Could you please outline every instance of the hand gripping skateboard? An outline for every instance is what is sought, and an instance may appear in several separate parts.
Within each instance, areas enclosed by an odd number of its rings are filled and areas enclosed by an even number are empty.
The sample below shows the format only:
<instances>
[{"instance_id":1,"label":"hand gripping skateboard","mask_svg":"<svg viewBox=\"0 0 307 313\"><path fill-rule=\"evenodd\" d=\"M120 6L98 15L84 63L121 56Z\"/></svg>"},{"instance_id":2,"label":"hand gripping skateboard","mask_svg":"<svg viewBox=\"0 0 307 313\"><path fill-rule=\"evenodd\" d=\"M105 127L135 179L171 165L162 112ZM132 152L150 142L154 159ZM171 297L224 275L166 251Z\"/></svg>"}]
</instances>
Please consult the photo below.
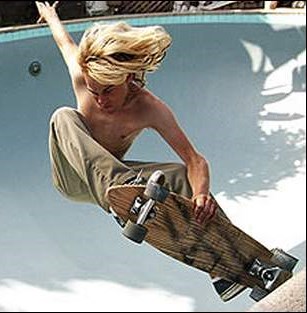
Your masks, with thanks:
<instances>
[{"instance_id":1,"label":"hand gripping skateboard","mask_svg":"<svg viewBox=\"0 0 307 313\"><path fill-rule=\"evenodd\" d=\"M231 223L228 219L218 212L212 222L202 225L197 223L193 214L193 202L189 199L169 191L163 187L164 181L164 173L156 170L152 175L145 186L139 185L125 185L109 187L107 195L113 213L121 220L124 235L135 243L140 244L144 241L166 254L188 265L208 273L213 277L220 277L253 289L250 295L256 302L263 298L290 278L298 260L292 256L279 249L269 250L260 243Z\"/></svg>"}]
</instances>

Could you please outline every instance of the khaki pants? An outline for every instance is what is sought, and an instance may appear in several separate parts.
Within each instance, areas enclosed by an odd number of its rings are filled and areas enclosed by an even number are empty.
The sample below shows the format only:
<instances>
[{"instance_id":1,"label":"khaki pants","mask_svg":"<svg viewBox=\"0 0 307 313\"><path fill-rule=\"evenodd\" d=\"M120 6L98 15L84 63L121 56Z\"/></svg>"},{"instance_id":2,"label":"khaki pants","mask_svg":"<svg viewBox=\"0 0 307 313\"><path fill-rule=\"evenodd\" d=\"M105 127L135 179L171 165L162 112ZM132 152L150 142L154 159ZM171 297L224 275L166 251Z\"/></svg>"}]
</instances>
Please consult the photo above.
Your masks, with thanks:
<instances>
[{"instance_id":1,"label":"khaki pants","mask_svg":"<svg viewBox=\"0 0 307 313\"><path fill-rule=\"evenodd\" d=\"M191 188L187 179L186 170L185 165L174 163L147 163L131 161L123 161L116 158L93 139L82 116L75 110L71 108L64 107L57 110L53 115L50 122L50 130L49 145L52 171L52 175L54 186L66 197L74 201L91 203L99 205L109 213L109 206L106 197L106 189L111 186L124 184L136 178L138 173L142 170L142 176L147 180L152 173L156 170L161 170L165 173L166 179L165 185L169 190L190 198L192 195Z\"/></svg>"},{"instance_id":2,"label":"khaki pants","mask_svg":"<svg viewBox=\"0 0 307 313\"><path fill-rule=\"evenodd\" d=\"M60 108L53 115L50 122L50 128L49 145L52 171L52 175L54 186L66 197L74 201L92 203L100 206L110 214L109 206L105 195L107 188L113 185L119 185L134 180L142 169L142 176L146 181L155 170L162 170L166 176L165 187L174 192L185 196L191 199L192 193L187 177L185 165L174 163L147 163L131 161L122 161L117 159L93 139L81 115L75 110L71 108ZM221 209L219 213L227 218Z\"/></svg>"}]
</instances>

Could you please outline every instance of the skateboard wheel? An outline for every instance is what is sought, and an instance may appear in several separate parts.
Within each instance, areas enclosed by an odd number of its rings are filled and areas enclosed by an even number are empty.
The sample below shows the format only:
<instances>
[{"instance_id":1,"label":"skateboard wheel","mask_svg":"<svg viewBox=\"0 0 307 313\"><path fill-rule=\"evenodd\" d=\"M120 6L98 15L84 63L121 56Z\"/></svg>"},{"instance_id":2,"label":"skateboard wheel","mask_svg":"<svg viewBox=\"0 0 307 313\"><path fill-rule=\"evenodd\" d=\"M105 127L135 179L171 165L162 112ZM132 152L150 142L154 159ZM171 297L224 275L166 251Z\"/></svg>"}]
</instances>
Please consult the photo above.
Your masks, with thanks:
<instances>
[{"instance_id":1,"label":"skateboard wheel","mask_svg":"<svg viewBox=\"0 0 307 313\"><path fill-rule=\"evenodd\" d=\"M169 193L169 192L163 185L165 181L165 176L163 172L159 170L158 170L151 175L146 185L146 187L144 193L145 196L155 201L161 202L161 203L165 202L166 199Z\"/></svg>"},{"instance_id":2,"label":"skateboard wheel","mask_svg":"<svg viewBox=\"0 0 307 313\"><path fill-rule=\"evenodd\" d=\"M159 170L157 171L156 171L150 176L149 181L150 182L158 184L162 186L164 184L165 180L165 176L163 172Z\"/></svg>"},{"instance_id":3,"label":"skateboard wheel","mask_svg":"<svg viewBox=\"0 0 307 313\"><path fill-rule=\"evenodd\" d=\"M256 286L257 287L254 287L250 295L250 296L254 301L258 302L268 295L269 293L269 292Z\"/></svg>"},{"instance_id":4,"label":"skateboard wheel","mask_svg":"<svg viewBox=\"0 0 307 313\"><path fill-rule=\"evenodd\" d=\"M298 259L294 257L282 250L276 248L271 251L273 254L272 260L279 263L282 268L287 271L292 272L297 264L298 263Z\"/></svg>"},{"instance_id":5,"label":"skateboard wheel","mask_svg":"<svg viewBox=\"0 0 307 313\"><path fill-rule=\"evenodd\" d=\"M141 244L144 240L148 231L143 225L136 224L132 222L129 220L126 224L123 231L123 235L132 241L136 243Z\"/></svg>"},{"instance_id":6,"label":"skateboard wheel","mask_svg":"<svg viewBox=\"0 0 307 313\"><path fill-rule=\"evenodd\" d=\"M160 184L149 181L146 186L144 193L145 196L155 201L161 202L161 203L165 202L166 199L169 193L169 192L167 189L160 185Z\"/></svg>"}]
</instances>

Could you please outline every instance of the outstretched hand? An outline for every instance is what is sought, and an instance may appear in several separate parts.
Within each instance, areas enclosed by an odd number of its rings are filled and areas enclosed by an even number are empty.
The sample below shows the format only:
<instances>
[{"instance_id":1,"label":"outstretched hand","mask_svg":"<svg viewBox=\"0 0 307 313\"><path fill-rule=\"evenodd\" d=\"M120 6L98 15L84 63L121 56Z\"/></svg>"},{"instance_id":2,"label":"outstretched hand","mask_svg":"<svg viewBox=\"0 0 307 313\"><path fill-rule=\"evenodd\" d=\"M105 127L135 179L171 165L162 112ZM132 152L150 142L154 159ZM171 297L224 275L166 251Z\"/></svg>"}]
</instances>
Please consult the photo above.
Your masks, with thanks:
<instances>
[{"instance_id":1,"label":"outstretched hand","mask_svg":"<svg viewBox=\"0 0 307 313\"><path fill-rule=\"evenodd\" d=\"M209 222L214 218L218 208L218 205L214 198L213 198L209 195L207 196L203 194L199 194L193 198L194 206L194 213L196 220L199 224L203 224L205 222Z\"/></svg>"},{"instance_id":2,"label":"outstretched hand","mask_svg":"<svg viewBox=\"0 0 307 313\"><path fill-rule=\"evenodd\" d=\"M45 22L47 22L48 18L53 16L56 15L56 9L58 6L60 1L55 1L52 6L46 0L43 4L43 2L35 1L40 17L37 21L37 24Z\"/></svg>"}]
</instances>

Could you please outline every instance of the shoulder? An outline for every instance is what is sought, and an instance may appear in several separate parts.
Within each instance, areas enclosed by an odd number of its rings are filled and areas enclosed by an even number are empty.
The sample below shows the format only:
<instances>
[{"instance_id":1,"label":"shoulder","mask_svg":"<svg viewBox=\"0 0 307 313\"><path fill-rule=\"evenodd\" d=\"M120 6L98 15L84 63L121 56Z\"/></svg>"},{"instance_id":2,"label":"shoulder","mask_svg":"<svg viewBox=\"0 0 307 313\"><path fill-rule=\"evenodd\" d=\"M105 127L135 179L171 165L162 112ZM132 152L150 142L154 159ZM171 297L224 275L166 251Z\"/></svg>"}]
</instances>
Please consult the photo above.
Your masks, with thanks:
<instances>
[{"instance_id":1,"label":"shoulder","mask_svg":"<svg viewBox=\"0 0 307 313\"><path fill-rule=\"evenodd\" d=\"M148 89L146 88L142 88L138 93L136 96L135 101L136 99L136 105L138 109L139 110L147 114L150 113L152 114L158 110L159 110L159 106L161 106L162 101L152 92Z\"/></svg>"},{"instance_id":2,"label":"shoulder","mask_svg":"<svg viewBox=\"0 0 307 313\"><path fill-rule=\"evenodd\" d=\"M69 61L68 60L68 65L69 71L73 79L77 81L82 81L84 84L84 80L82 70L80 65L79 65L77 56L76 52L73 52Z\"/></svg>"},{"instance_id":3,"label":"shoulder","mask_svg":"<svg viewBox=\"0 0 307 313\"><path fill-rule=\"evenodd\" d=\"M137 99L137 106L139 111L139 115L143 120L148 128L158 129L165 120L169 120L173 115L172 111L166 103L151 91L147 88L143 88L139 95Z\"/></svg>"},{"instance_id":4,"label":"shoulder","mask_svg":"<svg viewBox=\"0 0 307 313\"><path fill-rule=\"evenodd\" d=\"M146 88L142 88L137 99L138 102L142 103L143 106L148 110L156 110L160 107L165 105L163 101L156 95L153 92Z\"/></svg>"}]
</instances>

